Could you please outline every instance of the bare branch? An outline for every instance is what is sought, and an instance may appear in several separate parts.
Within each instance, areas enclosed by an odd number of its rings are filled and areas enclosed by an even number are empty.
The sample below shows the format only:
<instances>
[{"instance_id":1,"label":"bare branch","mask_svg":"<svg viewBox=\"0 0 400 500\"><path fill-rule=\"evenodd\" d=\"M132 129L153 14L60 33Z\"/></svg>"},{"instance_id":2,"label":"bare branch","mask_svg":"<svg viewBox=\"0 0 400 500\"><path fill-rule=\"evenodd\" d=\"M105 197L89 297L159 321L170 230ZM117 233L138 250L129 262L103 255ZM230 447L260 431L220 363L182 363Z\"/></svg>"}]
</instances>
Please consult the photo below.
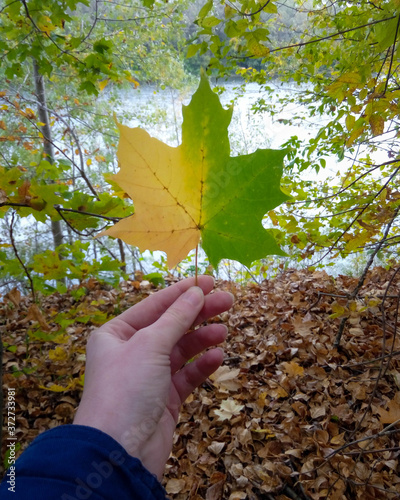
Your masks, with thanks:
<instances>
[{"instance_id":1,"label":"bare branch","mask_svg":"<svg viewBox=\"0 0 400 500\"><path fill-rule=\"evenodd\" d=\"M392 50L390 62L387 76L383 93L383 95L385 95L387 90L388 84L390 78L393 61L395 51L396 47L396 42L399 28L400 24L400 16L399 14L396 27L393 45L392 46Z\"/></svg>"},{"instance_id":2,"label":"bare branch","mask_svg":"<svg viewBox=\"0 0 400 500\"><path fill-rule=\"evenodd\" d=\"M373 21L369 23L345 30L340 31L330 35L305 42L301 42L296 44L289 45L270 50L270 54L271 53L291 48L302 47L311 44L316 43L336 37L344 34L350 32L370 26L383 22L391 20L398 16L391 16L391 17L379 20Z\"/></svg>"},{"instance_id":3,"label":"bare branch","mask_svg":"<svg viewBox=\"0 0 400 500\"><path fill-rule=\"evenodd\" d=\"M230 2L233 7L238 13L239 14L247 17L251 17L256 15L261 12L267 7L271 0L267 0L262 6L255 11L250 13L243 12L239 10L235 5Z\"/></svg>"},{"instance_id":4,"label":"bare branch","mask_svg":"<svg viewBox=\"0 0 400 500\"><path fill-rule=\"evenodd\" d=\"M35 295L35 291L33 281L29 271L27 268L19 255L17 247L15 243L13 231L14 231L15 216L15 212L14 210L11 217L11 221L9 229L10 239L13 250L16 257L24 271L30 283L30 286L33 300L35 301L36 300Z\"/></svg>"}]
</instances>

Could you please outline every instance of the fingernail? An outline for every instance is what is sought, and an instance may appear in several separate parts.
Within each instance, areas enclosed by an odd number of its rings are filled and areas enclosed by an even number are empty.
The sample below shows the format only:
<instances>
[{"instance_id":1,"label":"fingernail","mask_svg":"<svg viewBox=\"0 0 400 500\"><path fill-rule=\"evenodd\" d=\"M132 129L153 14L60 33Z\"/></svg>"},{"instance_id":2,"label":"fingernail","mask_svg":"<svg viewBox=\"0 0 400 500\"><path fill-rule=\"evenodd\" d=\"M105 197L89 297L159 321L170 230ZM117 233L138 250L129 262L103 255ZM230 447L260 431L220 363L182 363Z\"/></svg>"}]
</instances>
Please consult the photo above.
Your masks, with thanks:
<instances>
[{"instance_id":1,"label":"fingernail","mask_svg":"<svg viewBox=\"0 0 400 500\"><path fill-rule=\"evenodd\" d=\"M202 289L199 287L194 286L188 289L185 294L185 300L193 306L197 306L201 303L202 303L204 299L204 295Z\"/></svg>"}]
</instances>

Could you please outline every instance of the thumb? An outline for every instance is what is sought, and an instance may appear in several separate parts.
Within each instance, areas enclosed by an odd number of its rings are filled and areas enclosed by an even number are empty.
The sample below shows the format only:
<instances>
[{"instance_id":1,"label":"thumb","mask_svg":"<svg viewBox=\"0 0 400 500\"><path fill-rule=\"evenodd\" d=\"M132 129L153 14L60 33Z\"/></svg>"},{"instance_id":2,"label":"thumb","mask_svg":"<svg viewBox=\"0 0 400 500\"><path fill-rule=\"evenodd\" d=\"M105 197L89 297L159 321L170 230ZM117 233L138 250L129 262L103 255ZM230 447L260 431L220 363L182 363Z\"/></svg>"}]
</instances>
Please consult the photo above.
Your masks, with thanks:
<instances>
[{"instance_id":1,"label":"thumb","mask_svg":"<svg viewBox=\"0 0 400 500\"><path fill-rule=\"evenodd\" d=\"M204 304L204 293L200 287L195 286L190 288L179 297L162 315L155 323L145 329L150 329L154 332L153 334L164 348L170 353L175 345L180 339L190 328L199 314Z\"/></svg>"}]
</instances>

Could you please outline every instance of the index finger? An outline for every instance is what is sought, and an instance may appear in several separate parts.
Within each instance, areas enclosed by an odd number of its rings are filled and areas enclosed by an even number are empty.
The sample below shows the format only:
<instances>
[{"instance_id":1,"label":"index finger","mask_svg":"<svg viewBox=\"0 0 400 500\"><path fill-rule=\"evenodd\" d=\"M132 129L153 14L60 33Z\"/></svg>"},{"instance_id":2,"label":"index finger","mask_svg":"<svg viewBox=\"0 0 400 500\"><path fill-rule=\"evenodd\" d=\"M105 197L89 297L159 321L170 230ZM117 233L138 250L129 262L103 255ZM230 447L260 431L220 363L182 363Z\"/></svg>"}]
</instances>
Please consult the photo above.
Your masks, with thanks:
<instances>
[{"instance_id":1,"label":"index finger","mask_svg":"<svg viewBox=\"0 0 400 500\"><path fill-rule=\"evenodd\" d=\"M136 304L118 316L118 320L124 322L136 331L146 327L158 320L163 313L187 290L191 287L195 285L195 278L193 277L181 281L169 287L159 291L148 297L142 301ZM210 276L199 276L197 285L203 290L205 296L213 289L214 283L214 279ZM114 319L109 322L112 323Z\"/></svg>"}]
</instances>

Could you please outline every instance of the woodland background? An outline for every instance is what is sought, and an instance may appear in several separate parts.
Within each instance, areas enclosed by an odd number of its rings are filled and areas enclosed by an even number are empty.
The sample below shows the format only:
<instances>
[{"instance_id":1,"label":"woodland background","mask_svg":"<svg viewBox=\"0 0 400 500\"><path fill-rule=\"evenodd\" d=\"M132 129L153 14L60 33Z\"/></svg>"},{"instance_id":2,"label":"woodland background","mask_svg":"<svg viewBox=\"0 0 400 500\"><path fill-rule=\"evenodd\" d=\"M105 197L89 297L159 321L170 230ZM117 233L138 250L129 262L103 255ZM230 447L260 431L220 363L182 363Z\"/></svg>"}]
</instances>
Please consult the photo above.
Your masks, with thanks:
<instances>
[{"instance_id":1,"label":"woodland background","mask_svg":"<svg viewBox=\"0 0 400 500\"><path fill-rule=\"evenodd\" d=\"M289 125L321 124L311 138L292 137L281 146L287 149L282 187L293 199L265 215L264 226L271 228L288 257L267 257L247 268L228 261L213 270L203 256L199 269L221 278L218 286L232 288L238 300L229 317L220 318L232 328L223 370L186 403L166 477L167 492L175 498L395 498L399 497L398 426L400 415L397 327L400 193L399 188L400 1L261 1L213 2L13 0L0 5L0 277L3 386L17 386L18 432L21 451L40 430L71 420L83 385L84 347L88 332L156 288L194 272L192 254L174 270L168 269L163 254L146 255L118 240L92 238L104 227L134 212L134 204L108 177L118 169L116 154L118 135L113 113L123 122L179 130L178 116L126 105L126 96L151 82L156 92L190 94L198 81L201 67L206 69L218 93L234 78L238 94L245 91L245 82L257 82L261 92L248 111L256 116L265 112L278 119L280 111L296 104L296 113L284 120ZM330 266L343 259L348 276L328 276ZM287 81L296 91L277 98L276 84ZM333 176L325 167L334 161Z\"/></svg>"}]
</instances>

